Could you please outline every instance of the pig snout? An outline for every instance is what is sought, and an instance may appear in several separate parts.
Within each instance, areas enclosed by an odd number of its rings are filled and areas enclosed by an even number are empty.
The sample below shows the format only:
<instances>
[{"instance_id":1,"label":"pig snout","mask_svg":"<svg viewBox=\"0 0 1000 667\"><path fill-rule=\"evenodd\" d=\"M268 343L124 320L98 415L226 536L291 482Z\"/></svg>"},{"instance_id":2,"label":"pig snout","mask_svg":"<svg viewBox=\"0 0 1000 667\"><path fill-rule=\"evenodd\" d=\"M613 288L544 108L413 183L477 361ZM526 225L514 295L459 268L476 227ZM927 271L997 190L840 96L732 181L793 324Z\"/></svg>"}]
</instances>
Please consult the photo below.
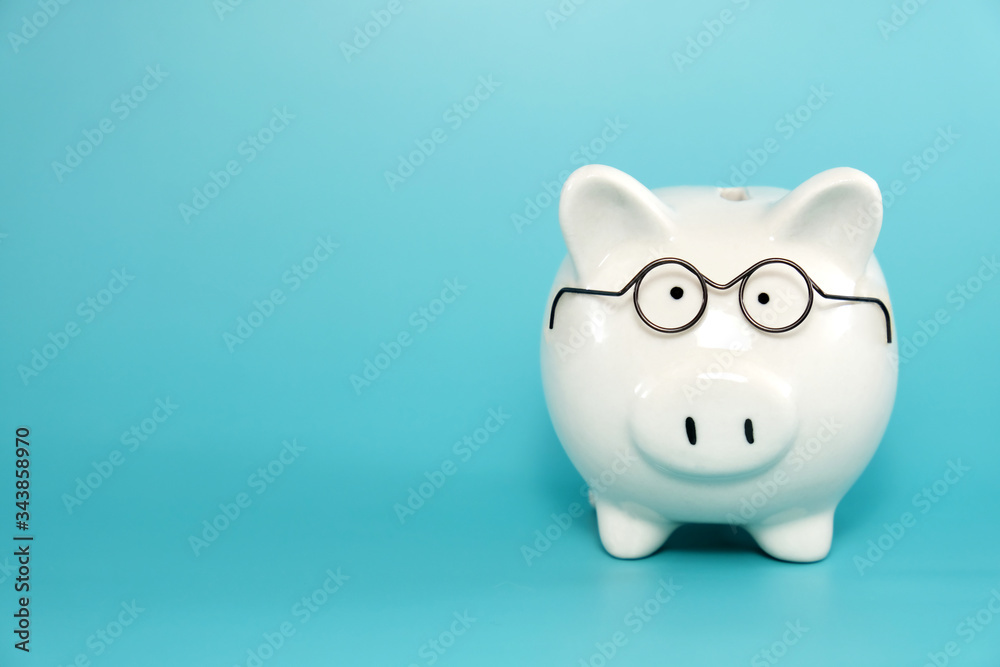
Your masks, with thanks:
<instances>
[{"instance_id":1,"label":"pig snout","mask_svg":"<svg viewBox=\"0 0 1000 667\"><path fill-rule=\"evenodd\" d=\"M663 472L686 477L722 478L745 476L765 470L780 461L795 442L797 423L792 392L788 385L767 371L759 368L745 368L728 372L708 373L671 369L668 377L638 386L630 427L632 439L640 455L649 463Z\"/></svg>"}]
</instances>

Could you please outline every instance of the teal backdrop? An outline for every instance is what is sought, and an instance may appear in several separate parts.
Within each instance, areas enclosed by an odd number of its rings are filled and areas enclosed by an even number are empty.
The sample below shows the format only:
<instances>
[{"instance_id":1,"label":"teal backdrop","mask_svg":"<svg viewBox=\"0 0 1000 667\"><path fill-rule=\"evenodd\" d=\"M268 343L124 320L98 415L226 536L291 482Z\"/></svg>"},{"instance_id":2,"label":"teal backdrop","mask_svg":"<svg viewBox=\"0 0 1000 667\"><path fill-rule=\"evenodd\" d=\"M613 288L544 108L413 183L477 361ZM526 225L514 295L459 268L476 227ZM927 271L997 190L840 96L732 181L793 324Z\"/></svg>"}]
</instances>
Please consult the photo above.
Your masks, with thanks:
<instances>
[{"instance_id":1,"label":"teal backdrop","mask_svg":"<svg viewBox=\"0 0 1000 667\"><path fill-rule=\"evenodd\" d=\"M0 469L0 661L4 666L345 665L1000 665L1000 533L997 516L1000 287L998 206L1000 6L986 0L810 3L748 0L684 3L573 1L478 3L383 0L344 3L213 0L179 3L11 0L0 5ZM569 171L590 161L617 166L651 187L686 184L794 186L828 167L853 166L873 175L886 194L885 223L876 249L891 288L902 356L896 408L880 451L839 508L831 556L812 566L776 562L726 526L687 527L653 558L625 563L604 553L578 477L553 434L540 387L538 353L545 298L565 248L558 227L556 193ZM30 476L27 529L16 528L18 429L25 427ZM17 547L30 544L28 612L21 612ZM29 613L30 653L16 649L19 614Z\"/></svg>"}]
</instances>

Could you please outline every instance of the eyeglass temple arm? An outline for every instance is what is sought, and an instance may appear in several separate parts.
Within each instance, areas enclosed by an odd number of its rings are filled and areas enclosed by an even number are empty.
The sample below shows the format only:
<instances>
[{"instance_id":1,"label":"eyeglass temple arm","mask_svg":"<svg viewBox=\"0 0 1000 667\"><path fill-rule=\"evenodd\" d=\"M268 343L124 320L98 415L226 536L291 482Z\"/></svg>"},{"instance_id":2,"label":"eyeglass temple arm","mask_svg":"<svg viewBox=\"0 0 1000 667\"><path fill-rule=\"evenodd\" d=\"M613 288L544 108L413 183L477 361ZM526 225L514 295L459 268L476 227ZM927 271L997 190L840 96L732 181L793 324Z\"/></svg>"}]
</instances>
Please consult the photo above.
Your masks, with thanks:
<instances>
[{"instance_id":1,"label":"eyeglass temple arm","mask_svg":"<svg viewBox=\"0 0 1000 667\"><path fill-rule=\"evenodd\" d=\"M556 306L564 293L587 294L594 295L618 297L622 296L631 288L635 281L633 278L622 290L616 292L612 291L591 290L587 289L579 288L566 287L559 290L553 300L550 312L549 330L554 328L554 319Z\"/></svg>"},{"instance_id":2,"label":"eyeglass temple arm","mask_svg":"<svg viewBox=\"0 0 1000 667\"><path fill-rule=\"evenodd\" d=\"M887 344L892 342L891 333L890 316L887 308L883 301L877 298L871 297L861 297L841 295L827 294L820 289L814 282L813 287L820 296L827 299L848 301L857 302L865 302L874 303L878 305L882 311L885 319L887 338Z\"/></svg>"}]
</instances>

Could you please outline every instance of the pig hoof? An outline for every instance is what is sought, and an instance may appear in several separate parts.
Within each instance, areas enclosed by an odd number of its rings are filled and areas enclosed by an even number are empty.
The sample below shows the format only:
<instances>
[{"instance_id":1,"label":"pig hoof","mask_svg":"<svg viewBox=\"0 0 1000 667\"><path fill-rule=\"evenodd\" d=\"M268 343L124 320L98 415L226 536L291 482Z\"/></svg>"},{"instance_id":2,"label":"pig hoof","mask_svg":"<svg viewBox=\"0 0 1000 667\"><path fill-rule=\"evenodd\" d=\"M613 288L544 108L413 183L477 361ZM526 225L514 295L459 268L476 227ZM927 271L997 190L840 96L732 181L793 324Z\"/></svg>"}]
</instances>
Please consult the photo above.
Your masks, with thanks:
<instances>
[{"instance_id":1,"label":"pig hoof","mask_svg":"<svg viewBox=\"0 0 1000 667\"><path fill-rule=\"evenodd\" d=\"M677 525L645 511L646 516L640 517L619 507L595 498L599 533L603 545L611 556L623 559L634 559L643 558L650 555L660 548Z\"/></svg>"},{"instance_id":2,"label":"pig hoof","mask_svg":"<svg viewBox=\"0 0 1000 667\"><path fill-rule=\"evenodd\" d=\"M767 554L777 559L793 562L815 562L824 559L830 551L833 531L833 510L819 514L770 525L751 525L746 527L758 544Z\"/></svg>"}]
</instances>

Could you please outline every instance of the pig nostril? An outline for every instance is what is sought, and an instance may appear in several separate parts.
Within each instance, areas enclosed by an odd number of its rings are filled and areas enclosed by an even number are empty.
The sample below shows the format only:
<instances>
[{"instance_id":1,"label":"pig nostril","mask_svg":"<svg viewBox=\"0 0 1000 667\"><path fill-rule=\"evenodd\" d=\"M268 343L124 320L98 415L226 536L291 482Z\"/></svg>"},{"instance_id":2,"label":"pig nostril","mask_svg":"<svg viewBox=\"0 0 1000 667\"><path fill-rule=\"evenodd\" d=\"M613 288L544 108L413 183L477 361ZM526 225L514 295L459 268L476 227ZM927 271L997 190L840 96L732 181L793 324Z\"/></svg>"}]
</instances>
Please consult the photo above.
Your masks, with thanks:
<instances>
[{"instance_id":1,"label":"pig nostril","mask_svg":"<svg viewBox=\"0 0 1000 667\"><path fill-rule=\"evenodd\" d=\"M749 444L754 444L753 424L751 419L746 419L744 423L744 430L746 439Z\"/></svg>"},{"instance_id":2,"label":"pig nostril","mask_svg":"<svg viewBox=\"0 0 1000 667\"><path fill-rule=\"evenodd\" d=\"M696 445L696 431L694 419L688 416L685 421L685 425L686 429L687 437L691 445Z\"/></svg>"}]
</instances>

